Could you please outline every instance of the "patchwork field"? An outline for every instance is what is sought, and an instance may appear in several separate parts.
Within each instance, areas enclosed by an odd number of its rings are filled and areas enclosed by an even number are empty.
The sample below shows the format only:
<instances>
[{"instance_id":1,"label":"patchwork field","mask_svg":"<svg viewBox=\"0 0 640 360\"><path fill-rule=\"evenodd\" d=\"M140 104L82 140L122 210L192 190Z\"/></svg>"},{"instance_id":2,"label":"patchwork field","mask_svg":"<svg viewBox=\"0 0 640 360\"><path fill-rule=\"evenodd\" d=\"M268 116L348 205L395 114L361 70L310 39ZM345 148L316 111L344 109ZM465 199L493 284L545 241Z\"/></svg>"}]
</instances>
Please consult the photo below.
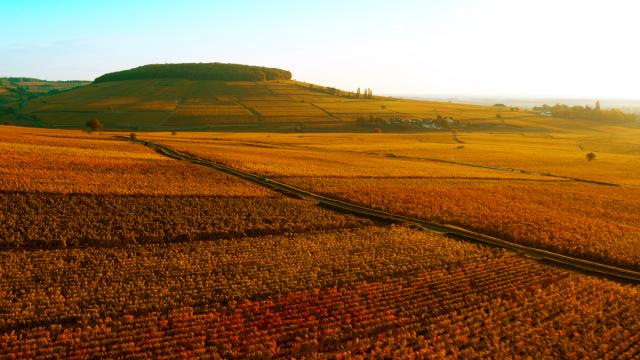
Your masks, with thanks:
<instances>
[{"instance_id":1,"label":"patchwork field","mask_svg":"<svg viewBox=\"0 0 640 360\"><path fill-rule=\"evenodd\" d=\"M587 161L583 154L590 149L571 148L567 139L560 135L542 139L518 134L500 135L474 133L408 135L361 134L317 135L211 134L200 133L170 136L148 133L148 138L198 156L258 174L317 193L349 202L437 223L454 225L523 244L633 269L640 269L640 189L640 167L629 166L639 161L631 143L615 148L611 146L593 162ZM617 135L611 131L602 138L609 139ZM593 181L607 181L620 186L601 184ZM626 133L619 136L633 142ZM536 159L528 164L525 159Z\"/></svg>"},{"instance_id":2,"label":"patchwork field","mask_svg":"<svg viewBox=\"0 0 640 360\"><path fill-rule=\"evenodd\" d=\"M511 358L536 357L633 359L640 356L640 287L555 267L511 252L320 207L310 201L292 198L211 168L167 157L118 133L95 133L0 126L0 353L0 358L224 358ZM584 147L602 146L595 161L570 167L563 164L579 159L564 148L568 139L541 139L517 134L445 133L417 135L368 134L138 133L136 138L163 144L242 169L329 196L396 213L465 226L513 240L631 268L638 267L638 205L637 168L623 166L635 156L596 137ZM426 156L448 161L476 162L487 157L487 166L521 166L523 172L427 160ZM620 183L617 187L571 180L576 176ZM487 144L493 142L512 149L491 155ZM528 168L521 156L541 157ZM634 148L633 136L626 134L628 143L623 149Z\"/></svg>"},{"instance_id":3,"label":"patchwork field","mask_svg":"<svg viewBox=\"0 0 640 360\"><path fill-rule=\"evenodd\" d=\"M482 124L508 126L510 121L525 119L540 119L535 113L503 108L377 97L369 99L347 97L325 87L288 80L252 81L231 81L176 79L139 79L99 82L51 96L35 99L27 103L21 111L25 116L22 122L32 119L33 125L48 127L68 127L83 128L86 121L97 117L108 129L167 130L203 130L232 125L252 128L268 126L272 130L290 130L303 126L309 129L358 129L368 131L377 127L409 127L409 120L451 118L462 127ZM363 120L373 120L384 123L356 123Z\"/></svg>"}]
</instances>

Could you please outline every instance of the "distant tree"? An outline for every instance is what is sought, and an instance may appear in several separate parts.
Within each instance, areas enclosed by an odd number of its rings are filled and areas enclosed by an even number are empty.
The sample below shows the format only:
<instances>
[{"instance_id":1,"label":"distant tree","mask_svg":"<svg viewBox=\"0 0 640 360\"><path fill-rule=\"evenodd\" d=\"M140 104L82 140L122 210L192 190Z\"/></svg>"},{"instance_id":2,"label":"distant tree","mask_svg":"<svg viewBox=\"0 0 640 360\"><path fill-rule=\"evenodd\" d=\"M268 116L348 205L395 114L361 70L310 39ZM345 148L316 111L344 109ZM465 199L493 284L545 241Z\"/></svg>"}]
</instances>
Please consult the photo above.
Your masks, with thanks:
<instances>
[{"instance_id":1,"label":"distant tree","mask_svg":"<svg viewBox=\"0 0 640 360\"><path fill-rule=\"evenodd\" d=\"M586 154L586 158L589 162L593 161L596 157L596 154L592 152L590 152Z\"/></svg>"},{"instance_id":2,"label":"distant tree","mask_svg":"<svg viewBox=\"0 0 640 360\"><path fill-rule=\"evenodd\" d=\"M95 118L88 121L87 120L86 126L93 132L101 130L103 126L99 119Z\"/></svg>"},{"instance_id":3,"label":"distant tree","mask_svg":"<svg viewBox=\"0 0 640 360\"><path fill-rule=\"evenodd\" d=\"M595 106L594 110L596 111L600 111L601 109L599 100L597 100Z\"/></svg>"},{"instance_id":4,"label":"distant tree","mask_svg":"<svg viewBox=\"0 0 640 360\"><path fill-rule=\"evenodd\" d=\"M363 116L358 116L356 119L356 123L360 125L365 124L368 122L368 119ZM370 120L371 118L371 114L369 118Z\"/></svg>"},{"instance_id":5,"label":"distant tree","mask_svg":"<svg viewBox=\"0 0 640 360\"><path fill-rule=\"evenodd\" d=\"M358 88L356 94L356 98L359 99L361 98L361 90L362 89Z\"/></svg>"}]
</instances>

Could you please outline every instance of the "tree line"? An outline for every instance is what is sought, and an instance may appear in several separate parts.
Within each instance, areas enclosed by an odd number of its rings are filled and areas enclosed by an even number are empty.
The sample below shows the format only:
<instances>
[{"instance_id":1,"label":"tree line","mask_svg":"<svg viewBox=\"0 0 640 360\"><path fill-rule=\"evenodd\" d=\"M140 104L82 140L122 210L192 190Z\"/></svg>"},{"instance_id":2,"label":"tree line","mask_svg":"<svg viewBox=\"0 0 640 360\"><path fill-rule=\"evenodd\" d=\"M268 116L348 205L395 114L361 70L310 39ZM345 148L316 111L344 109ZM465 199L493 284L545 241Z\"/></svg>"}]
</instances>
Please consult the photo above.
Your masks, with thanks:
<instances>
[{"instance_id":1,"label":"tree line","mask_svg":"<svg viewBox=\"0 0 640 360\"><path fill-rule=\"evenodd\" d=\"M292 76L291 72L282 69L254 66L236 64L214 63L186 63L182 64L158 64L146 65L127 70L105 74L95 79L96 83L112 81L169 78L174 78L194 80L246 81L281 80L290 80Z\"/></svg>"},{"instance_id":2,"label":"tree line","mask_svg":"<svg viewBox=\"0 0 640 360\"><path fill-rule=\"evenodd\" d=\"M573 119L583 119L603 121L614 122L634 122L640 120L637 114L624 113L623 111L616 109L602 109L598 100L594 107L586 106L571 106L563 104L558 104L551 106L546 104L540 107L533 107L534 111L546 112L551 114L555 117Z\"/></svg>"}]
</instances>

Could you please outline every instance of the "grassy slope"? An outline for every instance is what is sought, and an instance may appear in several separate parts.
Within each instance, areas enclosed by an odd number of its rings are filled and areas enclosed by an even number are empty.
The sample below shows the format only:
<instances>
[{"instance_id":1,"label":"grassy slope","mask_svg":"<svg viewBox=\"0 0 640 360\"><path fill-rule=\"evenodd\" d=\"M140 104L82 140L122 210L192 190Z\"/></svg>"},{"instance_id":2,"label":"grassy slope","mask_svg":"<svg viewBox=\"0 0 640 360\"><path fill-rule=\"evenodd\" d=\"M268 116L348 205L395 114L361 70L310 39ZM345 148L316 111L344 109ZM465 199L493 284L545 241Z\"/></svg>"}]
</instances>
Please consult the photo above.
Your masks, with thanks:
<instances>
[{"instance_id":1,"label":"grassy slope","mask_svg":"<svg viewBox=\"0 0 640 360\"><path fill-rule=\"evenodd\" d=\"M0 122L8 122L26 125L34 125L32 120L24 117L14 115L14 111L22 112L23 108L29 100L50 94L89 84L87 81L52 81L24 78L20 79L0 78Z\"/></svg>"},{"instance_id":2,"label":"grassy slope","mask_svg":"<svg viewBox=\"0 0 640 360\"><path fill-rule=\"evenodd\" d=\"M302 124L309 129L345 129L353 125L358 117L376 116L387 119L398 118L402 119L433 118L439 116L450 116L464 123L485 122L499 124L504 121L495 120L499 111L505 121L536 118L529 113L509 111L490 107L376 97L372 99L352 99L328 94L320 86L285 80L252 82L173 79L115 81L93 84L52 96L35 99L24 108L24 113L36 117L46 125L60 127L83 127L88 119L99 118L107 128L158 130L186 129L225 129L257 128L290 130Z\"/></svg>"}]
</instances>

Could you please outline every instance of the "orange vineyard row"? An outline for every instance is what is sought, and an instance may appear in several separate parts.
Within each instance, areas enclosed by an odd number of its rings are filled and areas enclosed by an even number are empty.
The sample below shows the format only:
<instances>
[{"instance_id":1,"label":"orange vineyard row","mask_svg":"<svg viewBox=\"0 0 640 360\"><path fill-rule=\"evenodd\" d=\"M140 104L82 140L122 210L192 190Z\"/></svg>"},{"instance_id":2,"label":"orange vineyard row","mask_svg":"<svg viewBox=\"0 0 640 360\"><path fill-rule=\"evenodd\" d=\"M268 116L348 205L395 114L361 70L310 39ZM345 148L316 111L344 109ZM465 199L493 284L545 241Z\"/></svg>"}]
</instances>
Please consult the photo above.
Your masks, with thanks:
<instances>
[{"instance_id":1,"label":"orange vineyard row","mask_svg":"<svg viewBox=\"0 0 640 360\"><path fill-rule=\"evenodd\" d=\"M248 171L266 175L280 181L309 191L397 214L418 218L437 223L456 225L523 244L623 267L640 269L640 189L632 187L601 186L570 181L558 181L545 177L449 164L400 159L373 157L366 154L332 152L306 149L285 148L265 142L260 146L248 146L242 142L212 140L198 138L185 140L162 140L161 142L196 155Z\"/></svg>"},{"instance_id":2,"label":"orange vineyard row","mask_svg":"<svg viewBox=\"0 0 640 360\"><path fill-rule=\"evenodd\" d=\"M284 182L318 193L390 212L443 224L452 224L527 245L629 268L640 269L640 204L636 199L640 198L640 190L627 188L598 187L573 183L496 182L475 180L455 181L416 179L352 179L318 178L285 178Z\"/></svg>"},{"instance_id":3,"label":"orange vineyard row","mask_svg":"<svg viewBox=\"0 0 640 360\"><path fill-rule=\"evenodd\" d=\"M259 197L210 197L194 196L172 197L138 196L115 196L13 193L0 192L0 248L51 248L71 246L108 246L145 243L166 243L200 239L212 239L285 233L359 226L370 222L352 216L333 213L309 204L279 196L269 198Z\"/></svg>"},{"instance_id":4,"label":"orange vineyard row","mask_svg":"<svg viewBox=\"0 0 640 360\"><path fill-rule=\"evenodd\" d=\"M531 354L569 358L600 357L632 358L638 355L639 315L630 309L640 307L638 289L553 269L502 251L483 248L401 228L393 228L388 232L371 228L360 231L285 238L271 237L222 243L199 242L161 247L137 247L115 254L84 250L49 252L9 260L10 267L23 267L22 271L7 270L2 279L3 304L22 304L8 307L0 337L0 354L18 357L57 354L82 358L124 355L153 357L172 356L234 358L278 356L298 357L324 353L326 357L349 358L358 356L456 358L515 357ZM49 294L39 293L40 284L46 284ZM16 284L25 291L15 295Z\"/></svg>"},{"instance_id":5,"label":"orange vineyard row","mask_svg":"<svg viewBox=\"0 0 640 360\"><path fill-rule=\"evenodd\" d=\"M80 133L73 137L40 137L30 134L0 132L0 190L36 191L47 192L107 194L193 195L254 196L273 196L270 192L259 187L204 168L182 162L167 159L147 148L124 141L107 140L103 137L96 135L92 137Z\"/></svg>"}]
</instances>

